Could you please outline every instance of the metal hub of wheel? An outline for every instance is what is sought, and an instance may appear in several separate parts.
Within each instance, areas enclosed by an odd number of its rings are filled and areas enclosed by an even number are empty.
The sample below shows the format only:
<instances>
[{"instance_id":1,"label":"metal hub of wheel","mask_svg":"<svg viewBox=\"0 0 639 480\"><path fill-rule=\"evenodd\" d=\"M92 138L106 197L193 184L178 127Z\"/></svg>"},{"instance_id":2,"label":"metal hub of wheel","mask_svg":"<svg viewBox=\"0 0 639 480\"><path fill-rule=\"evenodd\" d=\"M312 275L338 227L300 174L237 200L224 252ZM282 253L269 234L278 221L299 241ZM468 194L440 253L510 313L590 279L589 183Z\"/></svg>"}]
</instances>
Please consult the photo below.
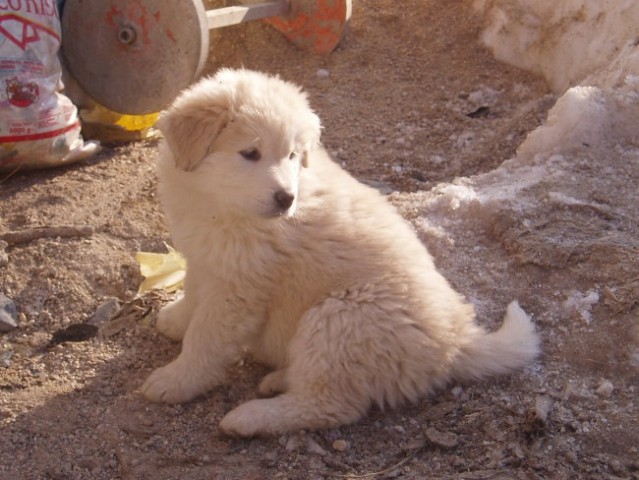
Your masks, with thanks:
<instances>
[{"instance_id":1,"label":"metal hub of wheel","mask_svg":"<svg viewBox=\"0 0 639 480\"><path fill-rule=\"evenodd\" d=\"M209 35L205 10L200 0L182 0L178 2L162 0L66 0L62 16L63 42L63 55L70 72L84 90L97 102L119 113L144 114L155 112L171 102L181 90L195 80L204 66L208 53L208 43Z\"/></svg>"}]
</instances>

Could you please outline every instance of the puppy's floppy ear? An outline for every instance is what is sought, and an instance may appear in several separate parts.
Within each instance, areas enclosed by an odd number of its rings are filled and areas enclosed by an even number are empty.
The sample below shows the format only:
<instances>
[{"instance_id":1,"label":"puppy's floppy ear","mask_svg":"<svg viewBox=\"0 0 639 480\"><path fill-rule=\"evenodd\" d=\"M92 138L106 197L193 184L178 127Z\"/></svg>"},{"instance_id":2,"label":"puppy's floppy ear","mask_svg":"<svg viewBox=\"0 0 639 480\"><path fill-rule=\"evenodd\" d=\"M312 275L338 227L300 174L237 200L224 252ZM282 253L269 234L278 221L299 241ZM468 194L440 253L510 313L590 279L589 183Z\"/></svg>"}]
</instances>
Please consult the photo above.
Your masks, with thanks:
<instances>
[{"instance_id":1,"label":"puppy's floppy ear","mask_svg":"<svg viewBox=\"0 0 639 480\"><path fill-rule=\"evenodd\" d=\"M320 145L321 125L320 119L316 114L311 112L311 113L308 117L308 125L306 126L305 133L303 136L303 147L301 163L302 166L307 168L309 165L309 161L313 151L317 149Z\"/></svg>"},{"instance_id":2,"label":"puppy's floppy ear","mask_svg":"<svg viewBox=\"0 0 639 480\"><path fill-rule=\"evenodd\" d=\"M230 116L228 97L218 84L211 79L205 79L182 93L168 109L162 112L156 126L162 133L169 148L173 155L176 166L180 169L187 171L193 170L206 155L210 153L213 142L228 123Z\"/></svg>"}]
</instances>

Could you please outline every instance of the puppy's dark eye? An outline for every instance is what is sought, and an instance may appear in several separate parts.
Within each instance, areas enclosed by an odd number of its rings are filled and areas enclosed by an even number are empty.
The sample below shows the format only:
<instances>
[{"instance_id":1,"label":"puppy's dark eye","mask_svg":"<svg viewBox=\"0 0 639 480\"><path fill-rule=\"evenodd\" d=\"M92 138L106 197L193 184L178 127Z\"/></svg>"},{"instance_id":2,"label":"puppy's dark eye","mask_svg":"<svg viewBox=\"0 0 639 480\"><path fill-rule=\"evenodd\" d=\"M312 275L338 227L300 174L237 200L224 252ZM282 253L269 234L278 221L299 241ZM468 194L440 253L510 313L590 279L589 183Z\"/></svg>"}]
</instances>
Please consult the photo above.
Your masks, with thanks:
<instances>
[{"instance_id":1,"label":"puppy's dark eye","mask_svg":"<svg viewBox=\"0 0 639 480\"><path fill-rule=\"evenodd\" d=\"M289 155L289 159L292 160L296 160L294 159L298 158L298 153L296 151L292 151Z\"/></svg>"},{"instance_id":2,"label":"puppy's dark eye","mask_svg":"<svg viewBox=\"0 0 639 480\"><path fill-rule=\"evenodd\" d=\"M247 160L256 162L260 160L261 158L261 154L259 150L255 148L248 148L250 149L243 150L239 152L242 157Z\"/></svg>"}]
</instances>

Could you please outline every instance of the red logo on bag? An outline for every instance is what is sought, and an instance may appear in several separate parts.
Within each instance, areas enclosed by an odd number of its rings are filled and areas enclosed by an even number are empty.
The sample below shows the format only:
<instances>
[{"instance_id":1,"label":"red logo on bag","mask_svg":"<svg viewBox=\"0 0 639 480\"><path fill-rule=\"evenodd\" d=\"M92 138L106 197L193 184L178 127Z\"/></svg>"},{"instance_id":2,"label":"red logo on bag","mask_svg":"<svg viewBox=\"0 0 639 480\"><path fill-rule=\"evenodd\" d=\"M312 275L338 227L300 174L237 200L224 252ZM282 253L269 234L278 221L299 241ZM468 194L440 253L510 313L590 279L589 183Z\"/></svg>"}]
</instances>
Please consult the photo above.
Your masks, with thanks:
<instances>
[{"instance_id":1,"label":"red logo on bag","mask_svg":"<svg viewBox=\"0 0 639 480\"><path fill-rule=\"evenodd\" d=\"M39 88L37 84L32 82L28 83L21 83L16 77L6 80L6 93L9 101L12 105L23 108L32 105L37 99L39 95Z\"/></svg>"},{"instance_id":2,"label":"red logo on bag","mask_svg":"<svg viewBox=\"0 0 639 480\"><path fill-rule=\"evenodd\" d=\"M50 35L59 42L61 37L56 30L45 24L41 24L17 14L13 13L7 14L0 14L0 33L17 46L24 51L30 43L42 41L41 34ZM0 3L0 10L3 8Z\"/></svg>"}]
</instances>

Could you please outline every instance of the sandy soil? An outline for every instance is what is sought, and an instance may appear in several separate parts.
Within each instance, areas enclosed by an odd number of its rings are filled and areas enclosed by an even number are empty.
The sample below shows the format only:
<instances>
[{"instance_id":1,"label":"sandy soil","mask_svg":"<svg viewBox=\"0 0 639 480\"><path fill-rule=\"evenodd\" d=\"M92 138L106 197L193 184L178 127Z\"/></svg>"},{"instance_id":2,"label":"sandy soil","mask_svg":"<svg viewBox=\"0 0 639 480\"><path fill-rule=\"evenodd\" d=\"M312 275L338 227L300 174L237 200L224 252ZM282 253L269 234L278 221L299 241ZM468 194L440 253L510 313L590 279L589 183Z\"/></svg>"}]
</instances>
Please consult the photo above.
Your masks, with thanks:
<instances>
[{"instance_id":1,"label":"sandy soil","mask_svg":"<svg viewBox=\"0 0 639 480\"><path fill-rule=\"evenodd\" d=\"M636 399L639 376L639 218L636 186L639 179L639 148L621 143L580 147L549 159L510 159L528 133L542 123L555 98L541 79L496 62L477 40L482 25L465 1L356 0L350 30L341 47L328 57L314 57L292 46L266 25L255 23L214 32L209 72L221 66L243 66L275 73L305 86L324 125L323 141L339 163L361 180L381 189L413 224L448 279L476 305L481 323L495 328L507 303L516 297L534 317L544 340L544 358L521 373L476 384L452 385L430 399L389 412L375 411L355 425L319 432L298 432L277 438L240 440L223 437L216 426L226 411L252 397L264 369L247 359L232 370L229 384L196 401L178 406L150 404L136 391L147 374L179 353L179 346L161 337L153 328L156 311L170 296L161 292L135 298L140 279L134 256L137 251L163 251L170 239L155 197L154 141L108 147L96 157L74 166L0 177L0 292L17 302L20 328L0 336L0 479L391 479L639 479L639 418ZM474 192L490 201L459 201L459 191ZM546 174L531 179L530 172L543 167Z\"/></svg>"}]
</instances>

